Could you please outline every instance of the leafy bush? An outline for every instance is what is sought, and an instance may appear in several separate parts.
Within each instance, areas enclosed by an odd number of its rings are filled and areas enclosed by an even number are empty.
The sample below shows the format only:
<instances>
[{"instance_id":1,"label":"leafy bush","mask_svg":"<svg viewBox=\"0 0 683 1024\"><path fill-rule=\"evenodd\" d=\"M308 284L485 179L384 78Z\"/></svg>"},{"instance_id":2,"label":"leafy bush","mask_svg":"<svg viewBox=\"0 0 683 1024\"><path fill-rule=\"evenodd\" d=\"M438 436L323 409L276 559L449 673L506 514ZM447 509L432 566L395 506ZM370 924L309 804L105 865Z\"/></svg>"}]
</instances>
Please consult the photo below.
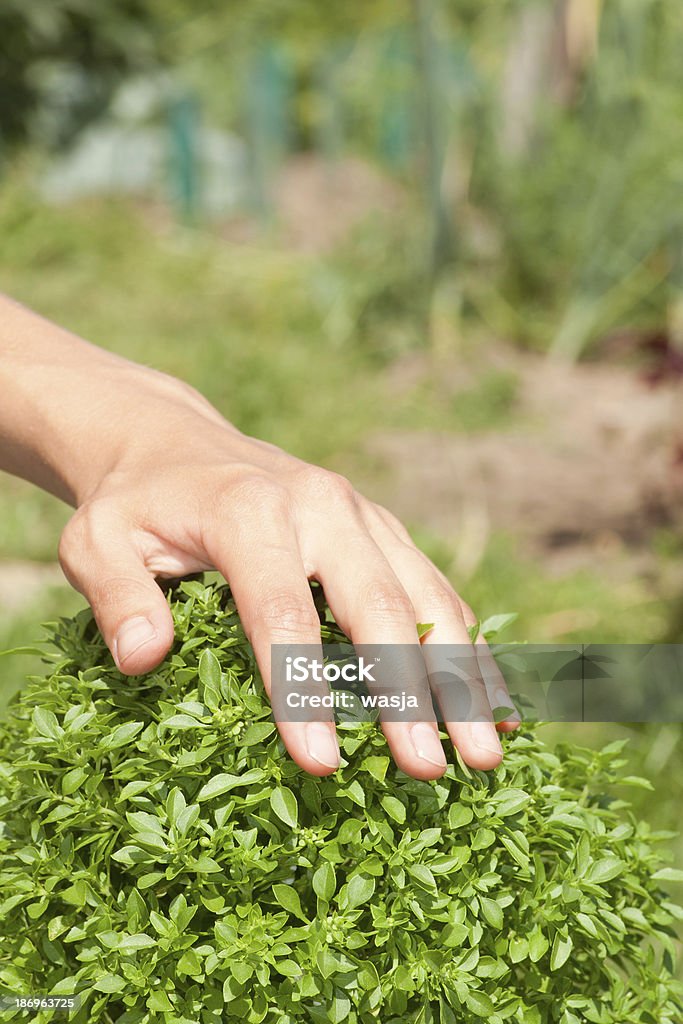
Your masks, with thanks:
<instances>
[{"instance_id":1,"label":"leafy bush","mask_svg":"<svg viewBox=\"0 0 683 1024\"><path fill-rule=\"evenodd\" d=\"M24 689L4 730L0 774L4 824L0 838L0 980L5 993L82 993L77 1021L182 1022L402 1022L557 1024L676 1024L683 1006L680 987L672 978L675 919L683 912L667 900L661 884L678 876L654 850L664 834L655 834L608 793L624 763L617 743L598 753L562 745L555 754L527 730L506 739L506 760L494 774L452 765L436 783L419 782L398 771L374 722L340 727L343 763L333 776L319 780L303 773L284 753L227 587L183 582L171 596L177 639L173 653L154 674L132 680L119 676L87 612L55 625L51 672Z\"/></svg>"}]
</instances>

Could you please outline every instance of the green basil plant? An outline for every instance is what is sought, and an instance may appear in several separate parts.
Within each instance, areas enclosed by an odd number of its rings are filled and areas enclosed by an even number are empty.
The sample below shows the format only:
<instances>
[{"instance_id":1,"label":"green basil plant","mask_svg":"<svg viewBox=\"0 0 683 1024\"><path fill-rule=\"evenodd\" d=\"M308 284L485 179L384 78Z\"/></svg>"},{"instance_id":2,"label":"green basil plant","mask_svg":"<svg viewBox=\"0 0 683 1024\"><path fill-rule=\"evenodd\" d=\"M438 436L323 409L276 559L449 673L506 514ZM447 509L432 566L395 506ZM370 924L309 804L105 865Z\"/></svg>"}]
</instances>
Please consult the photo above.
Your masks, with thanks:
<instances>
[{"instance_id":1,"label":"green basil plant","mask_svg":"<svg viewBox=\"0 0 683 1024\"><path fill-rule=\"evenodd\" d=\"M48 673L26 685L7 716L0 739L0 994L79 995L70 1020L111 1024L340 1024L679 1024L683 1020L681 987L674 977L675 923L683 913L666 895L666 883L682 878L657 851L667 834L654 832L610 792L613 784L649 785L623 773L622 742L597 752L566 744L553 751L526 726L504 738L505 762L489 773L469 769L456 759L438 782L419 782L397 770L375 721L339 725L342 765L322 780L305 774L285 753L228 587L190 579L168 593L177 629L174 650L154 673L134 679L119 674L88 612L52 625ZM325 638L340 638L318 595ZM30 1019L54 1020L45 1009Z\"/></svg>"}]
</instances>

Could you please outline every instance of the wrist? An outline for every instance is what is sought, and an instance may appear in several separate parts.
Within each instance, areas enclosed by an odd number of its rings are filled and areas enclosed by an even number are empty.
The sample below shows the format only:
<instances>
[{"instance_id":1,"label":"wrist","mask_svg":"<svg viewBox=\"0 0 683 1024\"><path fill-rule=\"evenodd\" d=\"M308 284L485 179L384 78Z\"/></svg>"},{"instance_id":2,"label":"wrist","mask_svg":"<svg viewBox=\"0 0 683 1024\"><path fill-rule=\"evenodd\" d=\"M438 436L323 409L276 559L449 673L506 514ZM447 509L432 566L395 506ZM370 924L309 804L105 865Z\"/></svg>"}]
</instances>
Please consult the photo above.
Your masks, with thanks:
<instances>
[{"instance_id":1,"label":"wrist","mask_svg":"<svg viewBox=\"0 0 683 1024\"><path fill-rule=\"evenodd\" d=\"M99 489L104 481L117 467L145 456L152 460L155 452L167 452L175 434L190 429L189 421L196 421L198 414L234 431L214 408L190 387L173 378L97 348L0 296L0 392L3 396L0 412L0 468L38 484L74 506L79 506Z\"/></svg>"}]
</instances>

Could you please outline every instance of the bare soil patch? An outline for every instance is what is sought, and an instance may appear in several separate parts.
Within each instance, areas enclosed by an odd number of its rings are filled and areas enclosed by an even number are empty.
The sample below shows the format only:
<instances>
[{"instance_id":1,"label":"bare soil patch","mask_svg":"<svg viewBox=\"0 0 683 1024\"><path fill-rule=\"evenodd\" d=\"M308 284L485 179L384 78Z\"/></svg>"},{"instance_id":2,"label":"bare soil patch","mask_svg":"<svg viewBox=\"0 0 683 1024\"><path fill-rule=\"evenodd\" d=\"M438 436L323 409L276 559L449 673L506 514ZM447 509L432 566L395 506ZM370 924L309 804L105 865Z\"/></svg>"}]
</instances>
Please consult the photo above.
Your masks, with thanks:
<instances>
[{"instance_id":1,"label":"bare soil patch","mask_svg":"<svg viewBox=\"0 0 683 1024\"><path fill-rule=\"evenodd\" d=\"M0 562L0 613L18 613L49 587L54 586L66 585L65 578L59 565L22 561Z\"/></svg>"},{"instance_id":2,"label":"bare soil patch","mask_svg":"<svg viewBox=\"0 0 683 1024\"><path fill-rule=\"evenodd\" d=\"M645 566L654 529L661 527L683 528L683 387L679 380L654 386L631 368L603 363L561 367L541 357L511 352L504 361L514 368L520 382L515 411L502 431L467 434L426 431L379 431L368 440L367 451L380 471L372 487L372 493L408 522L420 523L447 537L479 520L485 530L500 529L513 533L528 552L567 569L613 549L625 548ZM459 370L454 366L452 376L456 393ZM448 379L448 367L440 369L440 380Z\"/></svg>"}]
</instances>

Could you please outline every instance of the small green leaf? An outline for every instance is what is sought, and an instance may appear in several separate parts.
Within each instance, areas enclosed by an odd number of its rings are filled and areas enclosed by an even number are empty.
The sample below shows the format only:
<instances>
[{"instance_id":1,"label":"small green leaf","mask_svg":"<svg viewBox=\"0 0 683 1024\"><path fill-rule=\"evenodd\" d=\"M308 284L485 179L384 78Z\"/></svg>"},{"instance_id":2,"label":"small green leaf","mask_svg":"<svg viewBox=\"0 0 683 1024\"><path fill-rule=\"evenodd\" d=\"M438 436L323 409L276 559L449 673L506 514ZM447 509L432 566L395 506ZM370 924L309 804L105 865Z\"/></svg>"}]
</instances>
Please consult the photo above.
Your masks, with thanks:
<instances>
[{"instance_id":1,"label":"small green leaf","mask_svg":"<svg viewBox=\"0 0 683 1024\"><path fill-rule=\"evenodd\" d=\"M679 882L683 882L683 870L677 869L670 867L666 867L656 871L651 876L653 880L662 881Z\"/></svg>"},{"instance_id":2,"label":"small green leaf","mask_svg":"<svg viewBox=\"0 0 683 1024\"><path fill-rule=\"evenodd\" d=\"M202 874L203 873L214 873L222 870L220 864L214 859L206 855L200 855L194 863L193 867L195 872Z\"/></svg>"},{"instance_id":3,"label":"small green leaf","mask_svg":"<svg viewBox=\"0 0 683 1024\"><path fill-rule=\"evenodd\" d=\"M202 652L199 661L199 679L204 686L208 686L216 691L220 691L221 673L221 668L218 659L212 650L207 649Z\"/></svg>"},{"instance_id":4,"label":"small green leaf","mask_svg":"<svg viewBox=\"0 0 683 1024\"><path fill-rule=\"evenodd\" d=\"M488 828L479 828L475 833L472 839L471 844L472 850L476 851L481 849L485 849L492 845L496 840L496 835L494 831Z\"/></svg>"},{"instance_id":5,"label":"small green leaf","mask_svg":"<svg viewBox=\"0 0 683 1024\"><path fill-rule=\"evenodd\" d=\"M183 954L178 961L177 966L177 970L179 974L183 974L195 977L202 973L202 965L199 957L194 951L190 949Z\"/></svg>"},{"instance_id":6,"label":"small green leaf","mask_svg":"<svg viewBox=\"0 0 683 1024\"><path fill-rule=\"evenodd\" d=\"M362 966L358 973L358 982L361 988L367 991L372 991L376 989L380 986L380 979L376 968L372 961L366 961Z\"/></svg>"},{"instance_id":7,"label":"small green leaf","mask_svg":"<svg viewBox=\"0 0 683 1024\"><path fill-rule=\"evenodd\" d=\"M183 793L178 787L174 787L171 791L166 801L166 811L169 822L173 825L177 823L179 816L186 808L186 801Z\"/></svg>"},{"instance_id":8,"label":"small green leaf","mask_svg":"<svg viewBox=\"0 0 683 1024\"><path fill-rule=\"evenodd\" d=\"M496 901L486 897L480 896L479 899L483 916L489 925L498 931L503 928L504 919L503 910Z\"/></svg>"},{"instance_id":9,"label":"small green leaf","mask_svg":"<svg viewBox=\"0 0 683 1024\"><path fill-rule=\"evenodd\" d=\"M386 756L371 756L365 758L360 765L360 769L368 772L378 783L383 783L390 763L390 758Z\"/></svg>"},{"instance_id":10,"label":"small green leaf","mask_svg":"<svg viewBox=\"0 0 683 1024\"><path fill-rule=\"evenodd\" d=\"M412 879L422 888L428 891L434 891L437 887L433 872L424 864L417 863L408 867L408 871Z\"/></svg>"},{"instance_id":11,"label":"small green leaf","mask_svg":"<svg viewBox=\"0 0 683 1024\"><path fill-rule=\"evenodd\" d=\"M319 898L328 902L331 900L336 890L336 876L334 868L330 863L325 862L314 873L312 879L313 888Z\"/></svg>"},{"instance_id":12,"label":"small green leaf","mask_svg":"<svg viewBox=\"0 0 683 1024\"><path fill-rule=\"evenodd\" d=\"M32 721L37 731L43 736L47 738L60 739L64 731L58 722L56 717L52 711L44 709L40 707L35 707L32 714Z\"/></svg>"},{"instance_id":13,"label":"small green leaf","mask_svg":"<svg viewBox=\"0 0 683 1024\"><path fill-rule=\"evenodd\" d=\"M94 990L106 993L115 993L123 991L126 986L125 979L119 975L109 974L105 974L96 981L93 986Z\"/></svg>"},{"instance_id":14,"label":"small green leaf","mask_svg":"<svg viewBox=\"0 0 683 1024\"><path fill-rule=\"evenodd\" d=\"M184 714L177 714L165 719L160 723L160 727L178 730L183 730L197 728L208 728L210 723L200 721L190 715Z\"/></svg>"},{"instance_id":15,"label":"small green leaf","mask_svg":"<svg viewBox=\"0 0 683 1024\"><path fill-rule=\"evenodd\" d=\"M576 916L577 921L584 929L590 935L595 938L599 938L599 931L593 919L586 914L579 912Z\"/></svg>"},{"instance_id":16,"label":"small green leaf","mask_svg":"<svg viewBox=\"0 0 683 1024\"><path fill-rule=\"evenodd\" d=\"M541 930L537 925L532 931L529 937L529 958L534 963L538 962L545 954L549 948L549 942Z\"/></svg>"},{"instance_id":17,"label":"small green leaf","mask_svg":"<svg viewBox=\"0 0 683 1024\"><path fill-rule=\"evenodd\" d=\"M348 818L341 822L338 835L338 842L341 844L350 844L358 842L364 827L364 823L355 818Z\"/></svg>"},{"instance_id":18,"label":"small green leaf","mask_svg":"<svg viewBox=\"0 0 683 1024\"><path fill-rule=\"evenodd\" d=\"M501 613L489 617L482 622L480 627L483 637L487 640L491 639L501 632L514 622L518 617L518 613Z\"/></svg>"},{"instance_id":19,"label":"small green leaf","mask_svg":"<svg viewBox=\"0 0 683 1024\"><path fill-rule=\"evenodd\" d=\"M571 937L558 932L553 942L550 959L550 970L555 971L561 968L567 960L573 947L573 943Z\"/></svg>"},{"instance_id":20,"label":"small green leaf","mask_svg":"<svg viewBox=\"0 0 683 1024\"><path fill-rule=\"evenodd\" d=\"M351 909L368 902L371 898L375 889L375 883L374 878L355 875L349 881L347 885L346 898L347 905Z\"/></svg>"},{"instance_id":21,"label":"small green leaf","mask_svg":"<svg viewBox=\"0 0 683 1024\"><path fill-rule=\"evenodd\" d=\"M510 961L515 964L519 963L525 959L529 953L529 942L525 937L515 936L510 940L509 947L509 953Z\"/></svg>"},{"instance_id":22,"label":"small green leaf","mask_svg":"<svg viewBox=\"0 0 683 1024\"><path fill-rule=\"evenodd\" d=\"M197 803L188 806L179 813L175 826L177 831L182 837L186 837L190 829L198 820L200 815L200 805Z\"/></svg>"},{"instance_id":23,"label":"small green leaf","mask_svg":"<svg viewBox=\"0 0 683 1024\"><path fill-rule=\"evenodd\" d=\"M272 886L273 895L278 903L287 911L304 920L308 920L303 912L298 892L290 885L277 883Z\"/></svg>"},{"instance_id":24,"label":"small green leaf","mask_svg":"<svg viewBox=\"0 0 683 1024\"><path fill-rule=\"evenodd\" d=\"M137 934L126 935L122 936L117 947L119 952L124 953L133 953L148 948L157 946L157 939L144 933L135 933Z\"/></svg>"},{"instance_id":25,"label":"small green leaf","mask_svg":"<svg viewBox=\"0 0 683 1024\"><path fill-rule=\"evenodd\" d=\"M233 976L240 984L245 984L252 976L254 972L254 967L250 964L238 961L230 964L230 969ZM282 974L281 965L277 965Z\"/></svg>"},{"instance_id":26,"label":"small green leaf","mask_svg":"<svg viewBox=\"0 0 683 1024\"><path fill-rule=\"evenodd\" d=\"M419 639L421 639L427 635L434 627L435 623L425 623L417 622L417 634Z\"/></svg>"},{"instance_id":27,"label":"small green leaf","mask_svg":"<svg viewBox=\"0 0 683 1024\"><path fill-rule=\"evenodd\" d=\"M147 1006L151 1011L159 1013L165 1013L172 1012L174 1008L167 993L163 990L158 990L151 993L147 1000Z\"/></svg>"},{"instance_id":28,"label":"small green leaf","mask_svg":"<svg viewBox=\"0 0 683 1024\"><path fill-rule=\"evenodd\" d=\"M241 740L242 744L246 746L254 745L262 743L276 731L276 725L272 722L254 722L248 726Z\"/></svg>"},{"instance_id":29,"label":"small green leaf","mask_svg":"<svg viewBox=\"0 0 683 1024\"><path fill-rule=\"evenodd\" d=\"M133 722L120 725L115 728L100 741L100 749L107 751L121 747L129 743L140 731L143 727L144 722Z\"/></svg>"},{"instance_id":30,"label":"small green leaf","mask_svg":"<svg viewBox=\"0 0 683 1024\"><path fill-rule=\"evenodd\" d=\"M201 788L196 798L199 803L222 795L239 786L247 786L262 781L264 777L263 769L255 768L249 770L242 775L233 775L229 773L220 773L214 776Z\"/></svg>"},{"instance_id":31,"label":"small green leaf","mask_svg":"<svg viewBox=\"0 0 683 1024\"><path fill-rule=\"evenodd\" d=\"M386 795L381 798L381 806L389 816L399 824L403 824L406 819L406 809L404 804L396 797L390 795Z\"/></svg>"},{"instance_id":32,"label":"small green leaf","mask_svg":"<svg viewBox=\"0 0 683 1024\"><path fill-rule=\"evenodd\" d=\"M329 1010L329 1021L333 1024L342 1024L348 1020L351 1007L350 997L340 989L336 989Z\"/></svg>"},{"instance_id":33,"label":"small green leaf","mask_svg":"<svg viewBox=\"0 0 683 1024\"><path fill-rule=\"evenodd\" d=\"M483 1018L489 1018L495 1011L495 1005L491 999L486 993L476 990L469 990L465 998L466 1006L477 1016Z\"/></svg>"},{"instance_id":34,"label":"small green leaf","mask_svg":"<svg viewBox=\"0 0 683 1024\"><path fill-rule=\"evenodd\" d=\"M474 813L471 807L465 805L460 803L454 803L449 807L448 816L448 821L450 828L455 829L460 828L470 823L474 817Z\"/></svg>"},{"instance_id":35,"label":"small green leaf","mask_svg":"<svg viewBox=\"0 0 683 1024\"><path fill-rule=\"evenodd\" d=\"M625 776L618 780L620 785L625 785L653 792L655 788L650 780L637 776Z\"/></svg>"},{"instance_id":36,"label":"small green leaf","mask_svg":"<svg viewBox=\"0 0 683 1024\"><path fill-rule=\"evenodd\" d=\"M134 837L137 844L150 850L156 853L163 854L168 851L168 847L165 841L157 832L136 833Z\"/></svg>"},{"instance_id":37,"label":"small green leaf","mask_svg":"<svg viewBox=\"0 0 683 1024\"><path fill-rule=\"evenodd\" d=\"M498 817L506 817L517 813L525 808L531 800L530 794L520 789L512 788L504 788L493 793L491 800L494 812Z\"/></svg>"},{"instance_id":38,"label":"small green leaf","mask_svg":"<svg viewBox=\"0 0 683 1024\"><path fill-rule=\"evenodd\" d=\"M492 715L493 719L496 724L506 721L514 717L519 717L519 714L515 708L509 705L502 705L492 708Z\"/></svg>"},{"instance_id":39,"label":"small green leaf","mask_svg":"<svg viewBox=\"0 0 683 1024\"><path fill-rule=\"evenodd\" d=\"M298 821L298 807L297 800L293 792L288 788L284 786L279 786L270 794L270 804L274 812L281 821L293 828L297 827Z\"/></svg>"},{"instance_id":40,"label":"small green leaf","mask_svg":"<svg viewBox=\"0 0 683 1024\"><path fill-rule=\"evenodd\" d=\"M81 767L76 767L67 772L62 779L62 794L69 795L75 792L89 776L89 771Z\"/></svg>"},{"instance_id":41,"label":"small green leaf","mask_svg":"<svg viewBox=\"0 0 683 1024\"><path fill-rule=\"evenodd\" d=\"M468 635L471 643L475 643L480 634L481 629L481 625L479 621L477 621L467 628Z\"/></svg>"},{"instance_id":42,"label":"small green leaf","mask_svg":"<svg viewBox=\"0 0 683 1024\"><path fill-rule=\"evenodd\" d=\"M601 884L618 876L623 870L625 865L623 861L616 857L610 856L596 862L589 868L584 877L585 882L596 884Z\"/></svg>"}]
</instances>

